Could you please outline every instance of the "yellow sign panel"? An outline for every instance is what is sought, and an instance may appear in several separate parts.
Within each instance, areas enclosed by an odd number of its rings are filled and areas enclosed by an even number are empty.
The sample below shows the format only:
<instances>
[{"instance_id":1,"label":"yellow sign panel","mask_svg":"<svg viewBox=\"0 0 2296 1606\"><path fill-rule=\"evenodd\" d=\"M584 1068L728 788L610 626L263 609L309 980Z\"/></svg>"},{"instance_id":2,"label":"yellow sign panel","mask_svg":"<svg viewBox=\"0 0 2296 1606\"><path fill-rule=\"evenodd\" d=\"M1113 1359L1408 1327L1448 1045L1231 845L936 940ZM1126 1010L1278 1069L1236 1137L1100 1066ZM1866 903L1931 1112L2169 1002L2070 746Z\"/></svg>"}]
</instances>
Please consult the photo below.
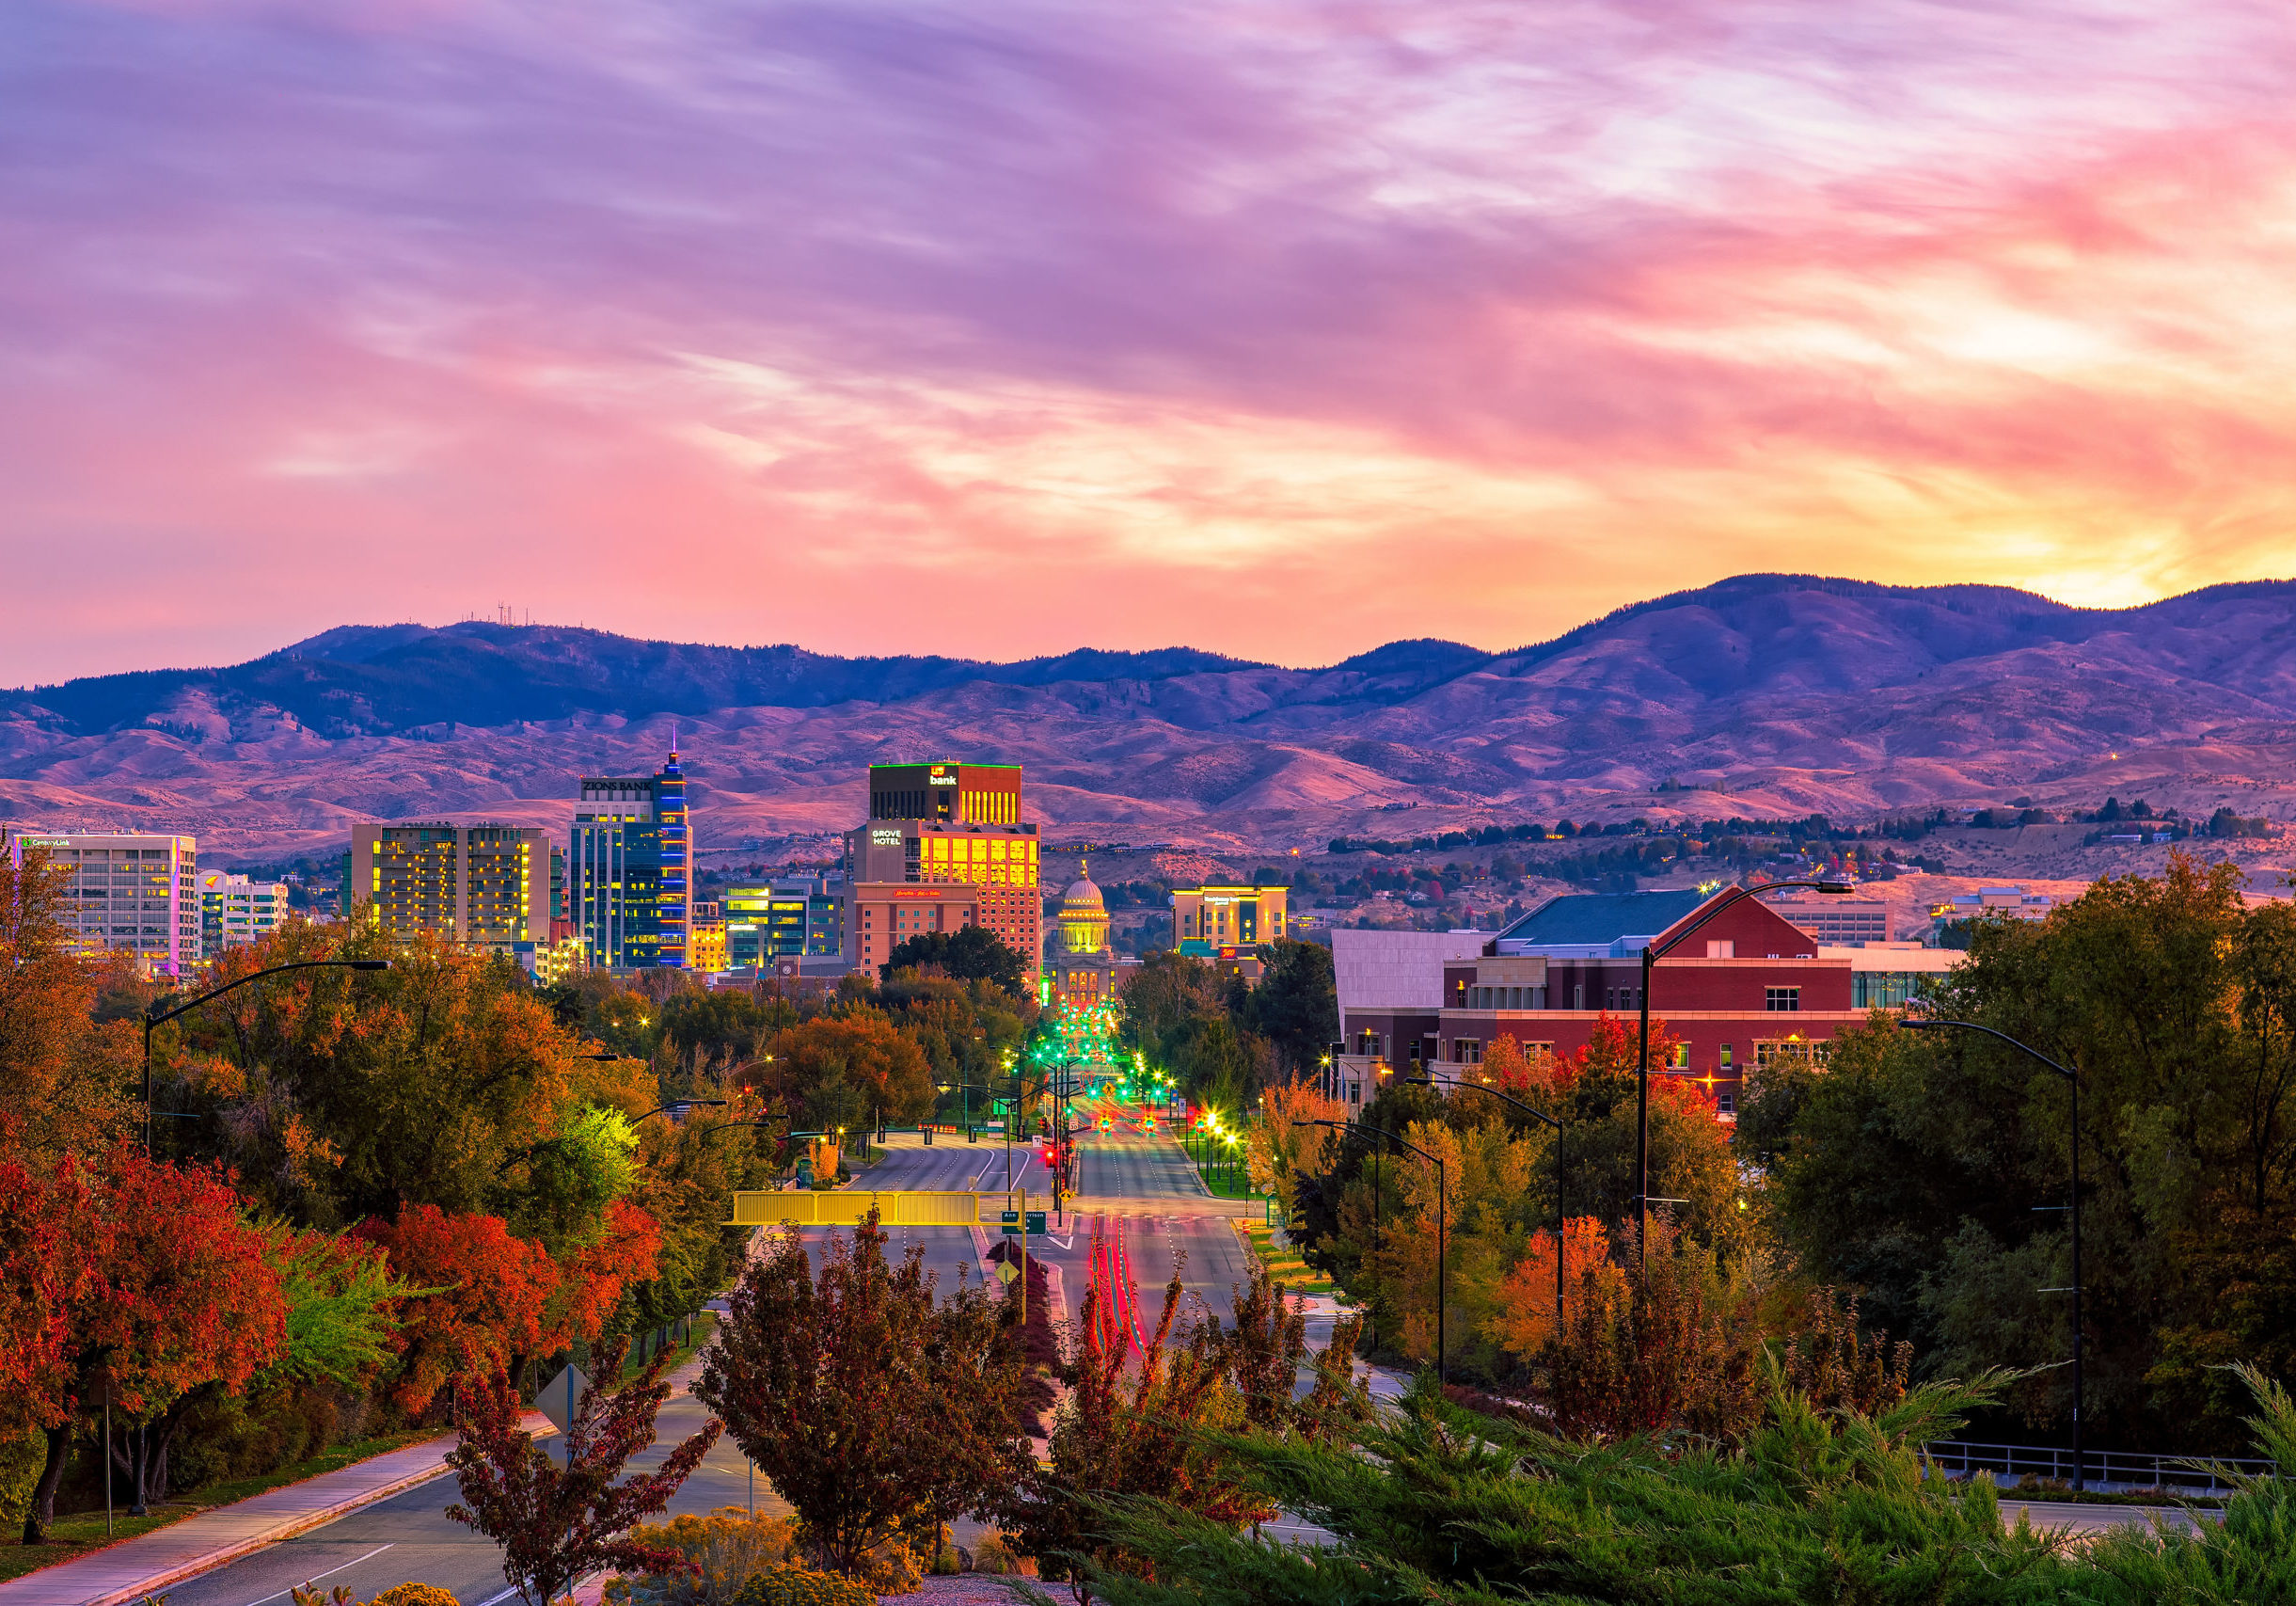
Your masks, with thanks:
<instances>
[{"instance_id":1,"label":"yellow sign panel","mask_svg":"<svg viewBox=\"0 0 2296 1606\"><path fill-rule=\"evenodd\" d=\"M919 1190L871 1191L842 1189L833 1191L744 1190L734 1193L732 1217L725 1225L859 1225L875 1207L883 1225L977 1225L980 1194Z\"/></svg>"}]
</instances>

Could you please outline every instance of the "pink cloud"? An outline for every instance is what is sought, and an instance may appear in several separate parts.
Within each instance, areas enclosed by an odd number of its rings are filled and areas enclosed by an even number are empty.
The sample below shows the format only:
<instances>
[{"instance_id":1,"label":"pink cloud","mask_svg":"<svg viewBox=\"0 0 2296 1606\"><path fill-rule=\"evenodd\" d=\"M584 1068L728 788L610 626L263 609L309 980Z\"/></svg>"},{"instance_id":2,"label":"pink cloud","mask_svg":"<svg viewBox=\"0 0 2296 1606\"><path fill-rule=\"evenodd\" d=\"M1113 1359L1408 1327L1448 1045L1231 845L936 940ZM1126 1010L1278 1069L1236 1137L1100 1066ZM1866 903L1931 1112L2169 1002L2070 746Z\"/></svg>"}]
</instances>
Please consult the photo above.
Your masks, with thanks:
<instances>
[{"instance_id":1,"label":"pink cloud","mask_svg":"<svg viewBox=\"0 0 2296 1606\"><path fill-rule=\"evenodd\" d=\"M2120 601L2287 566L2292 51L2283 11L2260 5L1649 4L929 5L408 3L110 5L24 0L0 45L0 519L15 559L0 682L246 655L346 619L451 618L499 601L642 634L998 655L1183 641L1254 657L1322 662L1401 634L1516 645L1626 600L1749 568L2022 583L2079 601ZM118 594L85 584L88 563L138 580Z\"/></svg>"}]
</instances>

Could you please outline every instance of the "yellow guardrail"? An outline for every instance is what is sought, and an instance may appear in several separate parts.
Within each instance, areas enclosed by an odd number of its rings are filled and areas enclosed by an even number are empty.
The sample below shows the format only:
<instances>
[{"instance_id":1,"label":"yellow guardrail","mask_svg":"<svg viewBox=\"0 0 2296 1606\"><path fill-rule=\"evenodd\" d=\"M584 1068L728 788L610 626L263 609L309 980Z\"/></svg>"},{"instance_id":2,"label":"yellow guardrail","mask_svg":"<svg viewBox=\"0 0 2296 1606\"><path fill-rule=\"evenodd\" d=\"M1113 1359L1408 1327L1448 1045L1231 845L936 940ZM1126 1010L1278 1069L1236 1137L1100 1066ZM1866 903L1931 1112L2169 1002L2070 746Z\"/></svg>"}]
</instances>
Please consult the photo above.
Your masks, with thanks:
<instances>
[{"instance_id":1,"label":"yellow guardrail","mask_svg":"<svg viewBox=\"0 0 2296 1606\"><path fill-rule=\"evenodd\" d=\"M980 1221L980 1193L917 1190L871 1191L841 1189L832 1191L741 1190L734 1193L730 1226L794 1225L859 1225L874 1207L884 1225L974 1225ZM1005 1194L990 1195L998 1200L1002 1210Z\"/></svg>"}]
</instances>

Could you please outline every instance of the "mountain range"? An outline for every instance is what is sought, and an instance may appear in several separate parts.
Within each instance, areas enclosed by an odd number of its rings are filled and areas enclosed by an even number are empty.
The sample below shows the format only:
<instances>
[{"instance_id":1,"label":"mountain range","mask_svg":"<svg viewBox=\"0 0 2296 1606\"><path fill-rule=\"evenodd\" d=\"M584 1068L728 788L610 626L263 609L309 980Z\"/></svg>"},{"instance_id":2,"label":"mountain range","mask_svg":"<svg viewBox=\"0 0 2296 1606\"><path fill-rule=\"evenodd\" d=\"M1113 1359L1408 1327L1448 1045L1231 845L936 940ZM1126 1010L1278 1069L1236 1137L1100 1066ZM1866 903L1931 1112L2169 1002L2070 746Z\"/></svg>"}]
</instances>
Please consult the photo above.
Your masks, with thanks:
<instances>
[{"instance_id":1,"label":"mountain range","mask_svg":"<svg viewBox=\"0 0 2296 1606\"><path fill-rule=\"evenodd\" d=\"M2085 610L1997 586L1901 587L1814 577L1751 575L1638 603L1542 644L1498 653L1437 640L1400 641L1323 668L1288 668L1179 647L1139 653L1091 649L1006 665L940 657L838 658L790 646L734 647L635 640L586 628L488 624L345 626L230 668L135 672L0 692L0 814L25 827L191 830L224 859L326 848L355 819L451 817L563 827L578 774L645 772L676 739L695 787L697 838L704 850L844 828L860 815L867 762L956 756L1026 764L1029 811L1062 835L1249 851L1317 845L1334 834L1414 835L1496 819L1874 814L1935 804L2012 801L2087 806L2108 794L2285 816L2296 788L2296 580L2225 584L2130 610Z\"/></svg>"}]
</instances>

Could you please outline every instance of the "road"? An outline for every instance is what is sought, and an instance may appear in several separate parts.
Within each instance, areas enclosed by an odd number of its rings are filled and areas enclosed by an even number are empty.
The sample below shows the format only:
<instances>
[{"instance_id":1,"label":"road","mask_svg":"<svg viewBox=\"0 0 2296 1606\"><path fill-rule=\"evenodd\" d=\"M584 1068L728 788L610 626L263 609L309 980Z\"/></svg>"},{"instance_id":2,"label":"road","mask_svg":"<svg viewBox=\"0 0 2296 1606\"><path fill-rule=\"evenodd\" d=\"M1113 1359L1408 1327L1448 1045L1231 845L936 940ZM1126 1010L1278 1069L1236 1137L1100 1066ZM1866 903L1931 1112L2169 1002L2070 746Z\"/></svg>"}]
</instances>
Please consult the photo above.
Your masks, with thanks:
<instances>
[{"instance_id":1,"label":"road","mask_svg":"<svg viewBox=\"0 0 2296 1606\"><path fill-rule=\"evenodd\" d=\"M1116 1131L1079 1136L1078 1209L1029 1247L1060 1268L1072 1314L1094 1276L1096 1248L1101 1275L1137 1287L1138 1305L1126 1311L1125 1328L1152 1333L1164 1285L1177 1269L1187 1299L1227 1317L1233 1292L1248 1280L1249 1253L1228 1219L1233 1208L1209 1197L1172 1140L1119 1123ZM297 1584L346 1585L363 1599L407 1580L437 1584L469 1606L499 1606L510 1598L495 1545L441 1515L455 1489L441 1478L169 1590L170 1606L278 1606ZM1005 1146L937 1137L930 1148L910 1137L895 1139L882 1160L858 1176L858 1187L1001 1192L1005 1182ZM722 1437L671 1505L673 1516L732 1505L775 1513L787 1509ZM897 1255L911 1243L924 1245L927 1266L945 1274L975 1261L976 1245L968 1228L895 1228L889 1248ZM2030 1506L2035 1524L2088 1530L2148 1517L2141 1508L2035 1504ZM649 1466L707 1419L701 1404L680 1391L662 1407L659 1443L633 1464ZM1041 1201L1051 1183L1032 1146L1013 1146L1014 1183ZM1328 1331L1329 1316L1311 1320L1311 1343ZM1311 1531L1284 1523L1287 1537L1315 1537Z\"/></svg>"}]
</instances>

